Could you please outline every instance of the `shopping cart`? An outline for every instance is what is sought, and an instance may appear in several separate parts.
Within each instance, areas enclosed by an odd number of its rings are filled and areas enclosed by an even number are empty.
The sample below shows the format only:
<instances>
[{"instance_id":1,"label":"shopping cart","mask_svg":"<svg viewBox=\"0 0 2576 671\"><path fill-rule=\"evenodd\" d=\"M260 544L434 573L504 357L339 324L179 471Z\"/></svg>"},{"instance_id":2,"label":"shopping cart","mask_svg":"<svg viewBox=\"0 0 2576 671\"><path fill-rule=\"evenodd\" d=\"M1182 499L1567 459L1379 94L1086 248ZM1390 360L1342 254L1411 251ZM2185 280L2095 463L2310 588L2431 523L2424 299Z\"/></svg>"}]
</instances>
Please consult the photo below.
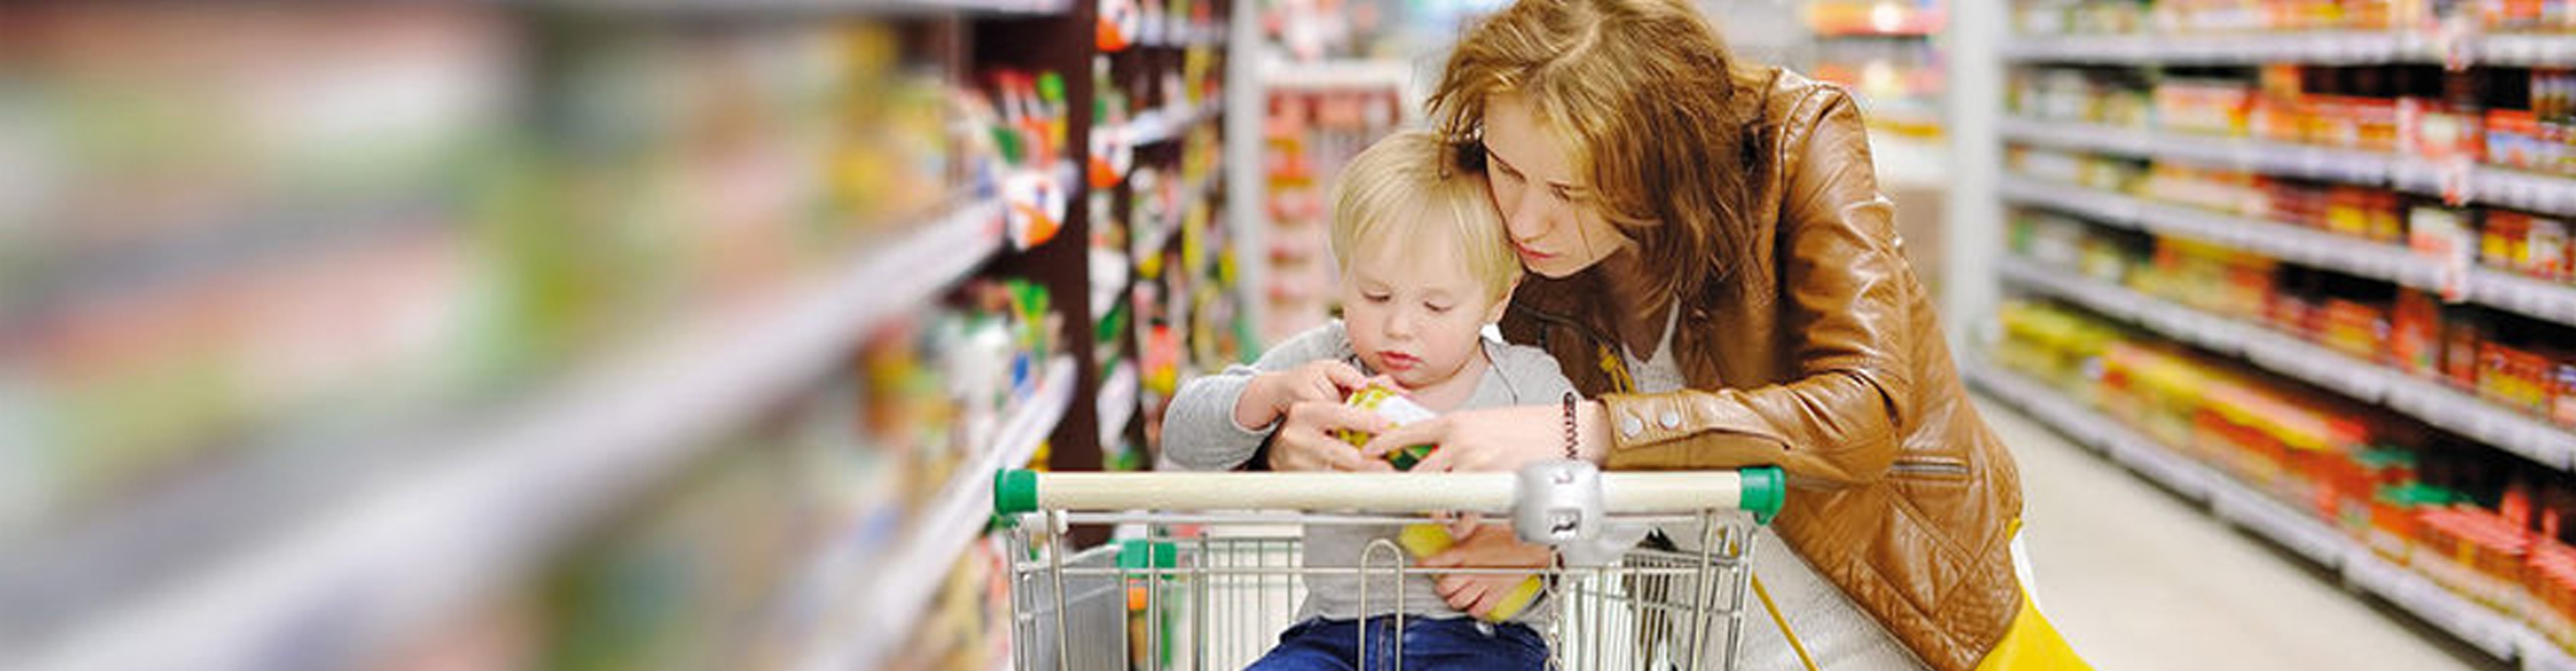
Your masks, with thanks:
<instances>
[{"instance_id":1,"label":"shopping cart","mask_svg":"<svg viewBox=\"0 0 2576 671\"><path fill-rule=\"evenodd\" d=\"M1546 631L1552 669L1734 668L1756 529L1779 510L1785 491L1777 468L1716 472L1601 473L1587 464L1568 461L1535 465L1518 473L1368 474L1328 473L1001 473L996 481L996 508L1008 525L1014 669L1172 671L1240 670L1269 650L1296 615L1309 573L1331 571L1361 576L1363 611L1370 611L1370 585L1380 586L1377 598L1401 599L1403 579L1429 570L1409 567L1403 550L1383 539L1372 542L1353 567L1301 567L1302 525L1384 525L1434 522L1424 511L1473 511L1508 519L1523 541L1558 545L1589 541L1605 530L1652 525L1696 551L1627 548L1589 565L1563 558L1541 570L1543 595L1531 608L1554 609ZM1112 525L1123 541L1069 553L1065 534L1077 526ZM1441 569L1437 573L1532 574L1529 568ZM1403 637L1368 636L1357 643L1402 645Z\"/></svg>"}]
</instances>

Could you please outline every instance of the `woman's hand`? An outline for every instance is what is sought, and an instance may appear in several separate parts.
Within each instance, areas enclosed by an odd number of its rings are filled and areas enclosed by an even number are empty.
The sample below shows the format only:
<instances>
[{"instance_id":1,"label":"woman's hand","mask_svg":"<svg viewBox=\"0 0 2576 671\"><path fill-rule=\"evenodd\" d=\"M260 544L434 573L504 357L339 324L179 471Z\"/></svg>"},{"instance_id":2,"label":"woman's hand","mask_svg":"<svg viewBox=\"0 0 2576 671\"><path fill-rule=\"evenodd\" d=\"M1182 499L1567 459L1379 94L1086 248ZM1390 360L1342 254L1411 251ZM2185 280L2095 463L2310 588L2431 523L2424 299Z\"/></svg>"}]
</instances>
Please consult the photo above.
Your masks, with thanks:
<instances>
[{"instance_id":1,"label":"woman's hand","mask_svg":"<svg viewBox=\"0 0 2576 671\"><path fill-rule=\"evenodd\" d=\"M1360 449L1363 456L1374 459L1403 446L1433 444L1439 447L1410 470L1417 472L1515 471L1528 463L1566 458L1564 418L1561 405L1507 407L1455 412L1379 434ZM1578 403L1578 435L1582 443L1578 455L1584 460L1599 462L1600 445L1607 445L1601 407L1596 401Z\"/></svg>"},{"instance_id":2,"label":"woman's hand","mask_svg":"<svg viewBox=\"0 0 2576 671\"><path fill-rule=\"evenodd\" d=\"M1547 546L1522 543L1506 525L1478 525L1469 535L1459 538L1451 548L1421 560L1419 565L1428 568L1524 568L1534 571L1545 569L1552 564L1553 552ZM1483 618L1524 581L1530 579L1530 574L1453 574L1442 575L1435 582L1435 592L1452 607Z\"/></svg>"}]
</instances>

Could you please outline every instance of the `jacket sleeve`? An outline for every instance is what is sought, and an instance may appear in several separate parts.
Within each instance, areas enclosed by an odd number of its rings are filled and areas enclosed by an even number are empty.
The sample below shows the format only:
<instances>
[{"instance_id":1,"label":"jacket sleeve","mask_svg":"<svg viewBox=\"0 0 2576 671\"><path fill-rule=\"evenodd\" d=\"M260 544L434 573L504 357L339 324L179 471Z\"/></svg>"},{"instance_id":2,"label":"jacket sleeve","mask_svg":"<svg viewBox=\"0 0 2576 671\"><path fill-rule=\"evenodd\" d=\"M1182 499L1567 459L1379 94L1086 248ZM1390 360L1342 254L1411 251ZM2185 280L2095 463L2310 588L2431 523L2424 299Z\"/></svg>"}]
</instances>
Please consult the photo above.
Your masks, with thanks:
<instances>
[{"instance_id":1,"label":"jacket sleeve","mask_svg":"<svg viewBox=\"0 0 2576 671\"><path fill-rule=\"evenodd\" d=\"M1776 464L1801 483L1843 486L1873 482L1893 463L1913 395L1907 377L1911 338L1929 336L1908 331L1911 275L1895 243L1892 203L1879 192L1862 120L1850 98L1835 88L1813 95L1791 116L1782 147L1784 188L1777 250L1781 323L1799 378L1783 384L1745 389L1699 390L1604 397L1613 443L1605 461L1612 468L1730 468Z\"/></svg>"},{"instance_id":2,"label":"jacket sleeve","mask_svg":"<svg viewBox=\"0 0 2576 671\"><path fill-rule=\"evenodd\" d=\"M1316 360L1345 357L1350 347L1337 321L1311 329L1280 343L1250 365L1236 364L1221 372L1193 379L1178 390L1165 412L1163 453L1174 463L1190 470L1230 470L1244 465L1254 457L1276 428L1276 422L1266 427L1243 427L1234 420L1234 409L1254 375L1293 368Z\"/></svg>"}]
</instances>

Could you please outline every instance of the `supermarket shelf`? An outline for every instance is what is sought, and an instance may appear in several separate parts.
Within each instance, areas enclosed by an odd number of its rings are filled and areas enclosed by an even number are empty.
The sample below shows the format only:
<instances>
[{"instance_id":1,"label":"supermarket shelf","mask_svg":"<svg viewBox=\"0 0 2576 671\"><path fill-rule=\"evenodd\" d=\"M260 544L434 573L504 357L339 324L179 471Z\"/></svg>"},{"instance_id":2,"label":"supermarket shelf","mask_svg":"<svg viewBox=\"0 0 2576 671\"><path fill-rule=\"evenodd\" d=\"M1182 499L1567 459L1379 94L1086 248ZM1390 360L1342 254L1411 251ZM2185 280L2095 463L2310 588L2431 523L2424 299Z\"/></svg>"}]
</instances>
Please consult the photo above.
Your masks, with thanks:
<instances>
[{"instance_id":1,"label":"supermarket shelf","mask_svg":"<svg viewBox=\"0 0 2576 671\"><path fill-rule=\"evenodd\" d=\"M2576 177L2539 174L2491 166L2474 166L2455 179L2439 162L2415 159L2389 153L2129 128L2101 124L2062 122L2013 117L1999 123L1999 131L2006 140L2065 149L2145 157L2276 175L2368 185L2385 185L2406 191L2452 197L2456 202L2481 204L2562 216L2576 216Z\"/></svg>"},{"instance_id":2,"label":"supermarket shelf","mask_svg":"<svg viewBox=\"0 0 2576 671\"><path fill-rule=\"evenodd\" d=\"M2429 290L2441 289L2438 265L2403 246L2379 243L2314 229L2148 201L2097 189L2051 183L2009 174L2002 179L1998 189L2004 199L2063 210L2093 218L2109 224L2213 242L2286 261Z\"/></svg>"},{"instance_id":3,"label":"supermarket shelf","mask_svg":"<svg viewBox=\"0 0 2576 671\"><path fill-rule=\"evenodd\" d=\"M1271 88L1308 89L1314 90L1337 89L1403 89L1413 80L1413 70L1403 62L1374 60L1268 65L1261 74L1263 83Z\"/></svg>"},{"instance_id":4,"label":"supermarket shelf","mask_svg":"<svg viewBox=\"0 0 2576 671\"><path fill-rule=\"evenodd\" d=\"M2151 202L2108 191L2008 175L1999 180L1998 193L2005 200L2078 214L2108 225L2205 240L2291 262L2432 291L2442 290L2441 264L2400 245L2373 242L2314 229ZM2480 267L2467 274L2466 299L2491 307L2564 324L2576 325L2576 287L2532 280Z\"/></svg>"},{"instance_id":5,"label":"supermarket shelf","mask_svg":"<svg viewBox=\"0 0 2576 671\"><path fill-rule=\"evenodd\" d=\"M2098 450L2147 477L2176 490L2203 492L2192 499L2207 501L2214 516L2266 538L2340 573L2347 585L2358 592L2374 595L2501 661L2522 660L2524 669L2561 668L2566 656L2546 640L2517 621L2463 599L2411 571L2390 564L2366 548L2314 518L2290 508L2133 431L2030 378L1971 359L1962 361L1965 375L1975 385L2079 443ZM2161 463L2166 470L2138 469L2136 462Z\"/></svg>"},{"instance_id":6,"label":"supermarket shelf","mask_svg":"<svg viewBox=\"0 0 2576 671\"><path fill-rule=\"evenodd\" d=\"M1130 146L1139 147L1182 138L1194 127L1218 116L1223 110L1222 99L1210 101L1176 115L1165 109L1155 109L1142 112L1128 122L1126 140Z\"/></svg>"},{"instance_id":7,"label":"supermarket shelf","mask_svg":"<svg viewBox=\"0 0 2576 671\"><path fill-rule=\"evenodd\" d=\"M2469 279L2470 298L2475 302L2558 323L2576 325L2576 287L2548 282L2485 268L2472 269Z\"/></svg>"},{"instance_id":8,"label":"supermarket shelf","mask_svg":"<svg viewBox=\"0 0 2576 671\"><path fill-rule=\"evenodd\" d=\"M957 208L884 244L864 245L848 268L793 295L674 321L668 335L618 353L542 392L478 420L388 441L411 459L349 484L349 500L313 503L311 517L291 521L248 552L209 558L181 582L102 609L97 617L70 626L64 637L1 666L43 669L148 668L248 669L288 665L282 654L322 654L299 641L334 640L331 654L362 655L440 622L491 590L504 588L596 515L648 488L710 444L710 438L827 371L872 324L934 297L1002 248L999 203L982 201Z\"/></svg>"},{"instance_id":9,"label":"supermarket shelf","mask_svg":"<svg viewBox=\"0 0 2576 671\"><path fill-rule=\"evenodd\" d=\"M1998 273L2006 282L2022 289L2068 301L2211 352L2245 359L2261 367L2366 403L2382 405L2430 424L2560 470L2576 470L2576 434L2452 389L2441 384L2351 357L2263 327L2217 316L2144 295L2109 283L2008 256L1998 261Z\"/></svg>"},{"instance_id":10,"label":"supermarket shelf","mask_svg":"<svg viewBox=\"0 0 2576 671\"><path fill-rule=\"evenodd\" d=\"M2098 64L2222 64L2287 62L2344 65L2403 63L2441 63L2444 51L2434 39L2415 33L2388 31L2357 32L2291 32L2224 35L2169 35L2153 34L2022 36L2010 37L2000 50L2005 61Z\"/></svg>"},{"instance_id":11,"label":"supermarket shelf","mask_svg":"<svg viewBox=\"0 0 2576 671\"><path fill-rule=\"evenodd\" d=\"M2479 166L2471 170L2464 199L2468 202L2480 203L2553 215L2576 217L2576 177L2532 173L2492 166ZM2439 189L2418 189L2428 193L2440 193Z\"/></svg>"},{"instance_id":12,"label":"supermarket shelf","mask_svg":"<svg viewBox=\"0 0 2576 671\"><path fill-rule=\"evenodd\" d=\"M2576 64L2576 34L2547 35L2543 34L2498 34L2483 36L2476 41L2472 57L2475 62L2493 65L2545 67L2568 67Z\"/></svg>"},{"instance_id":13,"label":"supermarket shelf","mask_svg":"<svg viewBox=\"0 0 2576 671\"><path fill-rule=\"evenodd\" d=\"M2168 159L2187 163L2311 179L2375 185L2389 183L2396 159L2390 154L2297 144L2237 139L2096 124L2047 121L2021 117L2008 117L2000 122L1997 129L2006 140L2065 149Z\"/></svg>"},{"instance_id":14,"label":"supermarket shelf","mask_svg":"<svg viewBox=\"0 0 2576 671\"><path fill-rule=\"evenodd\" d=\"M840 635L819 637L820 646L801 657L803 669L876 669L905 642L909 623L915 622L963 551L985 530L992 515L992 483L995 472L1026 465L1069 409L1078 383L1074 359L1061 355L1051 361L1037 391L1009 416L986 451L974 456L954 474L915 522L912 533L880 562L836 561L832 568L842 575L819 584L825 595L849 595L848 605L828 604L824 607L839 617L823 620ZM862 585L856 593L842 591L854 582Z\"/></svg>"},{"instance_id":15,"label":"supermarket shelf","mask_svg":"<svg viewBox=\"0 0 2576 671\"><path fill-rule=\"evenodd\" d=\"M1194 27L1187 24L1174 24L1170 22L1149 20L1137 38L1132 41L1132 45L1150 47L1200 47L1223 45L1226 37L1225 25Z\"/></svg>"},{"instance_id":16,"label":"supermarket shelf","mask_svg":"<svg viewBox=\"0 0 2576 671\"><path fill-rule=\"evenodd\" d=\"M1134 361L1121 361L1113 372L1106 376L1100 386L1095 409L1099 418L1100 444L1107 446L1116 445L1139 408L1139 375Z\"/></svg>"}]
</instances>

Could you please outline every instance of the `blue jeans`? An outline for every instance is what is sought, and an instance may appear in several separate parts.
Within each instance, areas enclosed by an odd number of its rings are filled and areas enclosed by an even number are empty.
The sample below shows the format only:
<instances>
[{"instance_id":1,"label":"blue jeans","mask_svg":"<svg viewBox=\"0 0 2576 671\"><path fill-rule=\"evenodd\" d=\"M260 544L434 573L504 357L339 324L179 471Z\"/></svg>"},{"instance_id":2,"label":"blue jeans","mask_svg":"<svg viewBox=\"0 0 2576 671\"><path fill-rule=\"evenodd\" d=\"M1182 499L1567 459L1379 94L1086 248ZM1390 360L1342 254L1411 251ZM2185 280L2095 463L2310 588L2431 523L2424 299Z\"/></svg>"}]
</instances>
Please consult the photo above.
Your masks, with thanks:
<instances>
[{"instance_id":1,"label":"blue jeans","mask_svg":"<svg viewBox=\"0 0 2576 671\"><path fill-rule=\"evenodd\" d=\"M1403 666L1407 671L1544 669L1548 652L1545 639L1529 627L1517 624L1487 624L1471 618L1434 619L1409 617L1405 619ZM1246 671L1354 671L1359 657L1359 621L1315 619L1295 624L1280 636L1280 644L1251 666ZM1395 669L1395 617L1383 616L1366 620L1369 636L1367 643L1368 669Z\"/></svg>"}]
</instances>

